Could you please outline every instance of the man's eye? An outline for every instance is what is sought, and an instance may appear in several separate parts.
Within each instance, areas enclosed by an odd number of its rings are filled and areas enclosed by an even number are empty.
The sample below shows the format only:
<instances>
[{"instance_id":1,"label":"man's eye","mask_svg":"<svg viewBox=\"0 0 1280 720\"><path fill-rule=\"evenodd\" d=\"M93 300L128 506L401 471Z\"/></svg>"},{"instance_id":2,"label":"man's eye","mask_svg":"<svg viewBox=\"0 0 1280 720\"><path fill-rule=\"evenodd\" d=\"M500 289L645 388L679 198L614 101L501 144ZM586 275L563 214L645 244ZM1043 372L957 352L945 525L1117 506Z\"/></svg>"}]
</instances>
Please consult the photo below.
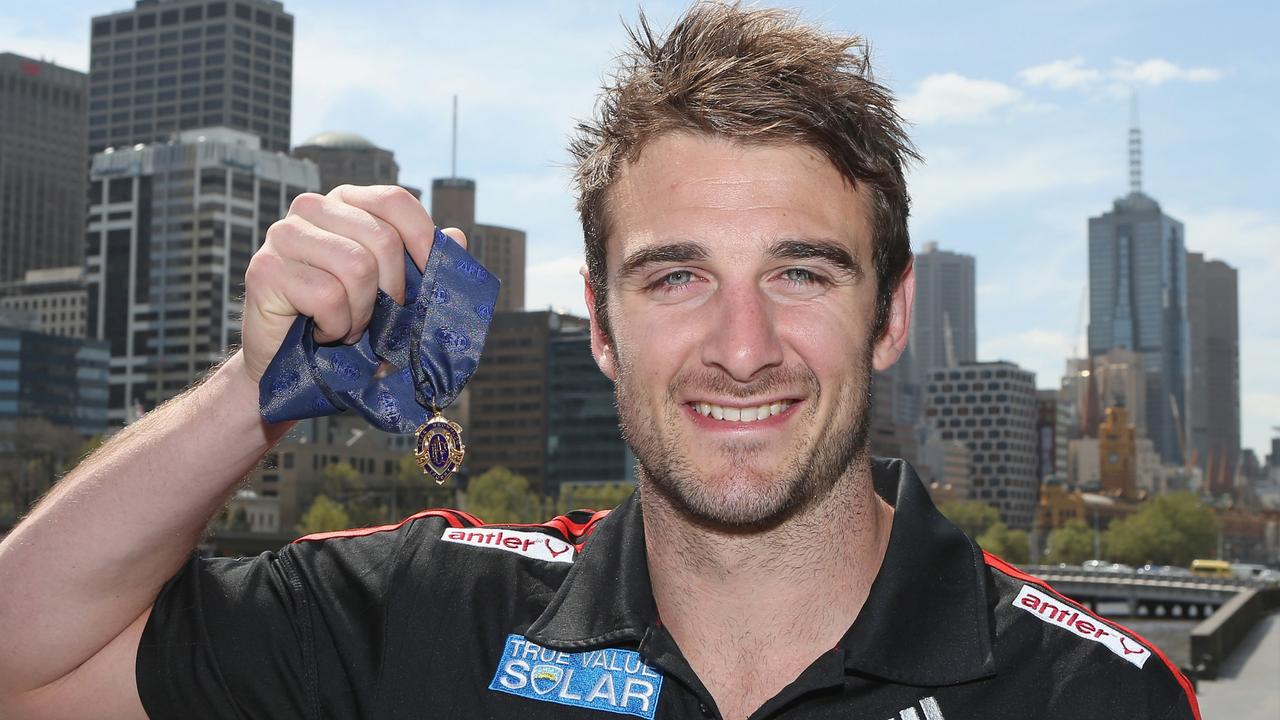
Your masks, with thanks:
<instances>
[{"instance_id":1,"label":"man's eye","mask_svg":"<svg viewBox=\"0 0 1280 720\"><path fill-rule=\"evenodd\" d=\"M667 274L660 279L660 284L668 287L685 285L691 282L694 278L693 274L689 271L685 270L679 270Z\"/></svg>"},{"instance_id":2,"label":"man's eye","mask_svg":"<svg viewBox=\"0 0 1280 720\"><path fill-rule=\"evenodd\" d=\"M789 268L782 273L783 278L797 285L805 285L820 282L823 279L811 271L803 268Z\"/></svg>"}]
</instances>

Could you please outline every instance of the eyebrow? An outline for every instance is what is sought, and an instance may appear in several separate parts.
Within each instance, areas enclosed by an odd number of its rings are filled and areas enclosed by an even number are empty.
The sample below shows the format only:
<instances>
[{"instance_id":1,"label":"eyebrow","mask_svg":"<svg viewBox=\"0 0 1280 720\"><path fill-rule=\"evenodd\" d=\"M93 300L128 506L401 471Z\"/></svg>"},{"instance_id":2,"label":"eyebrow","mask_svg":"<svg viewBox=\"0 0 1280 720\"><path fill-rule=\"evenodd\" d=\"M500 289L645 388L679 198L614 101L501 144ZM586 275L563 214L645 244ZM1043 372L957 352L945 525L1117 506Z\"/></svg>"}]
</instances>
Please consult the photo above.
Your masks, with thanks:
<instances>
[{"instance_id":1,"label":"eyebrow","mask_svg":"<svg viewBox=\"0 0 1280 720\"><path fill-rule=\"evenodd\" d=\"M769 248L768 255L775 259L801 260L806 259L820 259L852 275L855 280L861 280L866 274L861 264L843 245L832 240L818 239L797 239L777 242Z\"/></svg>"},{"instance_id":2,"label":"eyebrow","mask_svg":"<svg viewBox=\"0 0 1280 720\"><path fill-rule=\"evenodd\" d=\"M638 274L646 268L656 264L675 263L704 260L708 257L707 249L703 245L693 242L678 242L640 249L627 256L621 264L617 276L622 279Z\"/></svg>"}]
</instances>

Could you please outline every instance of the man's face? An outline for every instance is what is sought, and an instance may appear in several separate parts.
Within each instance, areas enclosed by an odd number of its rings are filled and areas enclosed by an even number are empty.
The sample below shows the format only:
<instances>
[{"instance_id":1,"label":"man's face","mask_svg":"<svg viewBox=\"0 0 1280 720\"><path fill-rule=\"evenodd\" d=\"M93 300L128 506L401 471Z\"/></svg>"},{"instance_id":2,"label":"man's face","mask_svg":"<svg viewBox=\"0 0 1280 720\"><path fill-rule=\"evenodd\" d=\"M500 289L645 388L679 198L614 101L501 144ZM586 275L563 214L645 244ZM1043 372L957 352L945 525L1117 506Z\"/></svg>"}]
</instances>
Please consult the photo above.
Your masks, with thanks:
<instances>
[{"instance_id":1,"label":"man's face","mask_svg":"<svg viewBox=\"0 0 1280 720\"><path fill-rule=\"evenodd\" d=\"M610 197L611 232L608 241L609 337L593 317L593 347L602 369L615 380L623 432L635 452L644 477L677 506L700 519L723 527L769 525L834 485L865 448L871 366L888 367L900 351L895 323L879 345L872 338L876 294L868 205L825 158L809 148L791 145L746 145L704 135L669 134L647 145L638 161L623 168Z\"/></svg>"}]
</instances>

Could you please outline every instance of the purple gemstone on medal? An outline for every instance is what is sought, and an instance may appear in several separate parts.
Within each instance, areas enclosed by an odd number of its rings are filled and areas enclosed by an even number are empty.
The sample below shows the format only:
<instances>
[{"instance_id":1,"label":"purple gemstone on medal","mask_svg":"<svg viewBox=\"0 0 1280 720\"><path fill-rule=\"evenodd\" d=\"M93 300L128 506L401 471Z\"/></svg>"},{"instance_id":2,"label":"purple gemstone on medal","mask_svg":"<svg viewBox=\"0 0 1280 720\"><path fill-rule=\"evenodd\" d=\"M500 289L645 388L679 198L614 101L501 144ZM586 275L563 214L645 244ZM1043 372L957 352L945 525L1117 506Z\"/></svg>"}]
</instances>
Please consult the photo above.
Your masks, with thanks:
<instances>
[{"instance_id":1,"label":"purple gemstone on medal","mask_svg":"<svg viewBox=\"0 0 1280 720\"><path fill-rule=\"evenodd\" d=\"M443 433L438 433L431 436L428 446L428 456L433 466L440 468L446 468L449 464L450 458L448 441Z\"/></svg>"}]
</instances>

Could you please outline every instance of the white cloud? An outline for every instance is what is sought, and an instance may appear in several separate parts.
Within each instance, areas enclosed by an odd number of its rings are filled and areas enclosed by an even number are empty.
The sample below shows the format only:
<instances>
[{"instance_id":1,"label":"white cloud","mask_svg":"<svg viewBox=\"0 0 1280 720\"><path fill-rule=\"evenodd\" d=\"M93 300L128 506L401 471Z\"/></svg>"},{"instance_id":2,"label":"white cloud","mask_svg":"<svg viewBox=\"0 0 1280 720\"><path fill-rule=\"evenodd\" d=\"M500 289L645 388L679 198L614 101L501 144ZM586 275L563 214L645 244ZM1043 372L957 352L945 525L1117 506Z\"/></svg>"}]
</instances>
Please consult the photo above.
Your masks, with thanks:
<instances>
[{"instance_id":1,"label":"white cloud","mask_svg":"<svg viewBox=\"0 0 1280 720\"><path fill-rule=\"evenodd\" d=\"M1046 87L1056 90L1102 90L1110 94L1122 94L1135 87L1142 86L1156 86L1171 82L1184 82L1201 83L1217 81L1225 75L1222 70L1208 66L1184 67L1162 58L1152 58L1140 62L1124 59L1115 59L1109 69L1090 68L1084 59L1078 56L1067 59L1060 59L1023 69L1017 74L1025 84L1035 87Z\"/></svg>"},{"instance_id":2,"label":"white cloud","mask_svg":"<svg viewBox=\"0 0 1280 720\"><path fill-rule=\"evenodd\" d=\"M1112 74L1115 79L1134 85L1145 85L1154 86L1173 81L1196 82L1211 82L1221 78L1222 72L1216 69L1208 67L1182 68L1167 60L1156 58L1139 63L1122 60L1118 60Z\"/></svg>"},{"instance_id":3,"label":"white cloud","mask_svg":"<svg viewBox=\"0 0 1280 720\"><path fill-rule=\"evenodd\" d=\"M1087 137L1068 140L1051 140L1013 145L1000 142L988 148L973 142L957 145L922 148L927 162L912 171L909 180L913 201L914 225L926 223L951 212L973 210L989 204L1014 202L1044 192L1096 186L1112 178L1114 161L1106 152L1107 148Z\"/></svg>"},{"instance_id":4,"label":"white cloud","mask_svg":"<svg viewBox=\"0 0 1280 720\"><path fill-rule=\"evenodd\" d=\"M968 78L956 73L927 75L917 86L914 92L904 97L899 106L901 112L908 121L918 124L949 122L973 122L987 119L997 111L1017 103L1022 96L1017 90L1001 82Z\"/></svg>"},{"instance_id":5,"label":"white cloud","mask_svg":"<svg viewBox=\"0 0 1280 720\"><path fill-rule=\"evenodd\" d=\"M1085 61L1081 56L1063 60L1058 60L1024 69L1017 74L1027 84L1033 86L1046 86L1058 90L1091 86L1101 80L1103 75L1100 71L1085 67Z\"/></svg>"}]
</instances>

